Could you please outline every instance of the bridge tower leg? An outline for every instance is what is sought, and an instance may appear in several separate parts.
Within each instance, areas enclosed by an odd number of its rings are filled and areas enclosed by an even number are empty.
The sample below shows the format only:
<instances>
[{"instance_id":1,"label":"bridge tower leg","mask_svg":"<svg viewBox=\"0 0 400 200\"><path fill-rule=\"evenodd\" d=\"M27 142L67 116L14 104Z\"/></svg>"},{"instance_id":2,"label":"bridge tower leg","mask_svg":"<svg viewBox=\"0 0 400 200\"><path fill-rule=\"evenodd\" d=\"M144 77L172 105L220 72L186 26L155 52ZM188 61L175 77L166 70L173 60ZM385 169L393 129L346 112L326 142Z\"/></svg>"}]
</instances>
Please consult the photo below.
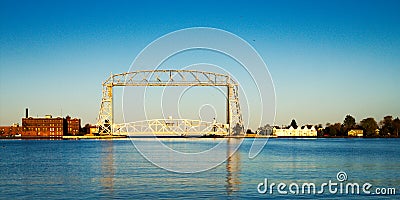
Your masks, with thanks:
<instances>
[{"instance_id":1,"label":"bridge tower leg","mask_svg":"<svg viewBox=\"0 0 400 200\"><path fill-rule=\"evenodd\" d=\"M114 124L113 115L113 87L112 83L108 83L110 84L103 84L102 96L102 100L100 110L99 116L97 124L99 125L99 134L110 135L114 134L113 133L113 122Z\"/></svg>"},{"instance_id":2,"label":"bridge tower leg","mask_svg":"<svg viewBox=\"0 0 400 200\"><path fill-rule=\"evenodd\" d=\"M110 113L109 127L108 129L110 130L109 134L112 135L113 135L113 131L114 121L113 116L114 118L114 111L113 94L113 89L112 84L111 86L107 86L109 94L108 94L110 101L111 112Z\"/></svg>"},{"instance_id":3,"label":"bridge tower leg","mask_svg":"<svg viewBox=\"0 0 400 200\"><path fill-rule=\"evenodd\" d=\"M231 113L232 108L231 101L233 93L233 89L232 85L228 85L227 88L227 102L226 111L227 123L229 127L228 128L228 135L231 135L232 133L232 129L234 124L232 124L232 111Z\"/></svg>"},{"instance_id":4,"label":"bridge tower leg","mask_svg":"<svg viewBox=\"0 0 400 200\"><path fill-rule=\"evenodd\" d=\"M238 86L234 84L228 84L228 109L227 113L228 115L229 131L229 135L240 135L244 134L244 130L242 116L239 101L239 93Z\"/></svg>"}]
</instances>

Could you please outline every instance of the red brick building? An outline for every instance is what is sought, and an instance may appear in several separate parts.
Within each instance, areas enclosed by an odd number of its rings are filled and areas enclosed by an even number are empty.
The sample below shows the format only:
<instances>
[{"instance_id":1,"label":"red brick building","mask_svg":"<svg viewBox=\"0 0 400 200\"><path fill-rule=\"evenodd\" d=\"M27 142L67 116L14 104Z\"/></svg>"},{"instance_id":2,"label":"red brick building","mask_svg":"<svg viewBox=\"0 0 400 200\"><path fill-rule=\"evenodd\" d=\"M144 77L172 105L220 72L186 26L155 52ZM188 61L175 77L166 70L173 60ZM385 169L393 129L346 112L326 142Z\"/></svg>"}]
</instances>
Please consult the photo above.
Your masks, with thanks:
<instances>
[{"instance_id":1,"label":"red brick building","mask_svg":"<svg viewBox=\"0 0 400 200\"><path fill-rule=\"evenodd\" d=\"M49 115L44 118L31 118L33 117L26 118L22 118L22 130L23 128L22 136L33 137L37 136L42 137L62 137L66 131L66 121L65 119L60 117L54 118L53 118Z\"/></svg>"},{"instance_id":2,"label":"red brick building","mask_svg":"<svg viewBox=\"0 0 400 200\"><path fill-rule=\"evenodd\" d=\"M17 124L15 124L11 126L0 126L0 137L15 137L16 135L19 136L22 132L22 127L21 127Z\"/></svg>"},{"instance_id":3,"label":"red brick building","mask_svg":"<svg viewBox=\"0 0 400 200\"><path fill-rule=\"evenodd\" d=\"M53 119L51 115L48 115L44 118L31 118L33 117L26 118L22 118L22 137L53 137L58 138L64 135L75 135L79 134L80 130L80 119L68 117L64 118L58 117Z\"/></svg>"},{"instance_id":4,"label":"red brick building","mask_svg":"<svg viewBox=\"0 0 400 200\"><path fill-rule=\"evenodd\" d=\"M80 133L81 125L81 120L77 118L71 118L69 115L65 118L58 117L54 119L51 115L47 115L43 118L38 118L28 117L28 108L26 111L25 118L22 118L22 126L19 126L19 124L15 124L12 126L0 126L0 137L37 137L62 138L63 135L77 135Z\"/></svg>"},{"instance_id":5,"label":"red brick building","mask_svg":"<svg viewBox=\"0 0 400 200\"><path fill-rule=\"evenodd\" d=\"M72 118L69 116L66 117L67 127L67 132L65 132L69 135L75 135L79 134L81 126L81 120L76 118Z\"/></svg>"}]
</instances>

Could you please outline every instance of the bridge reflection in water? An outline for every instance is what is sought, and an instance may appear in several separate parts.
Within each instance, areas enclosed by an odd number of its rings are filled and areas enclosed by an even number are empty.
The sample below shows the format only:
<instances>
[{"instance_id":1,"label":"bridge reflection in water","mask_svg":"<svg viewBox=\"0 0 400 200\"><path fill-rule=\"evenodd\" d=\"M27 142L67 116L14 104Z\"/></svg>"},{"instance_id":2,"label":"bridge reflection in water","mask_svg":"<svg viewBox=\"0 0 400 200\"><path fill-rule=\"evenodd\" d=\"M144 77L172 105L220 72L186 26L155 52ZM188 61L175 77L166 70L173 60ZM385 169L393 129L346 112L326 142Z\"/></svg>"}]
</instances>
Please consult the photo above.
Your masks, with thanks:
<instances>
[{"instance_id":1,"label":"bridge reflection in water","mask_svg":"<svg viewBox=\"0 0 400 200\"><path fill-rule=\"evenodd\" d=\"M233 139L228 139L227 154L228 155L232 155L227 159L226 164L226 173L227 171L226 178L226 186L227 196L231 196L234 192L239 191L241 182L240 180L239 173L241 169L240 162L240 155L239 151L238 151L233 154L232 154L237 146L235 143L235 145L231 145L231 143L234 143L241 142L237 139L231 138Z\"/></svg>"},{"instance_id":2,"label":"bridge reflection in water","mask_svg":"<svg viewBox=\"0 0 400 200\"><path fill-rule=\"evenodd\" d=\"M113 196L114 190L114 178L115 174L114 157L114 144L113 140L106 140L101 142L101 175L100 182L105 192L106 192L110 195Z\"/></svg>"},{"instance_id":3,"label":"bridge reflection in water","mask_svg":"<svg viewBox=\"0 0 400 200\"><path fill-rule=\"evenodd\" d=\"M235 196L240 189L241 181L240 175L241 169L241 158L239 152L232 154L236 149L241 141L241 139L234 138L222 139L198 138L198 141L191 140L190 144L198 147L196 143L202 144L207 143L213 144L221 140L226 140L226 155L232 155L220 166L201 173L191 174L182 174L170 172L160 169L153 169L157 167L149 163L142 158L140 154L133 150L133 144L130 148L130 140L103 140L100 142L101 150L100 154L101 168L101 175L100 182L104 195L111 197L118 196L118 184L124 183L130 185L133 191L139 186L145 184L163 183L162 185L167 187L178 186L191 188L192 187L198 187L201 185L223 186L227 196ZM178 148L183 145L186 148L190 148L187 142L188 138L166 138L162 139L168 146ZM160 172L160 177L142 177L138 179L138 174L150 172ZM125 160L124 156L113 155L116 153L114 148L122 149L118 153L127 153L133 157ZM144 142L151 146L155 143L153 139L137 139L137 142ZM204 179L204 173L208 173L214 178L208 179ZM130 177L118 173L126 170ZM124 151L130 149L135 152L132 154ZM136 160L138 163L127 163ZM159 185L154 187L164 188Z\"/></svg>"}]
</instances>

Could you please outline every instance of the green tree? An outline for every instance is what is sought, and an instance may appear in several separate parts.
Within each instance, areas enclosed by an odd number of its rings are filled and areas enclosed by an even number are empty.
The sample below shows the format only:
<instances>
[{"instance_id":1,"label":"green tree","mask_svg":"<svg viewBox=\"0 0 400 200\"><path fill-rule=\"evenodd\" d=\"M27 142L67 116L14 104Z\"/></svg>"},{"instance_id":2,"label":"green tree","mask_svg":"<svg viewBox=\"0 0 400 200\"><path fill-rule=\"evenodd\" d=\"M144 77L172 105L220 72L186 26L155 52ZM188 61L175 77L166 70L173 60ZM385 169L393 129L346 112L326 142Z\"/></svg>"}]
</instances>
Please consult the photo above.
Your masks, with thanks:
<instances>
[{"instance_id":1,"label":"green tree","mask_svg":"<svg viewBox=\"0 0 400 200\"><path fill-rule=\"evenodd\" d=\"M319 137L323 136L323 132L324 134L323 129L323 128L322 124L319 124L314 126L317 131L317 136L319 136Z\"/></svg>"},{"instance_id":2,"label":"green tree","mask_svg":"<svg viewBox=\"0 0 400 200\"><path fill-rule=\"evenodd\" d=\"M365 136L370 137L377 135L375 133L375 132L378 127L378 125L374 118L365 118L367 119L363 119L360 123L361 128L362 127L365 132Z\"/></svg>"},{"instance_id":3,"label":"green tree","mask_svg":"<svg viewBox=\"0 0 400 200\"><path fill-rule=\"evenodd\" d=\"M327 134L332 137L339 136L341 136L341 125L342 124L338 123L333 124L327 123L327 126L323 130L321 134L324 135L322 134Z\"/></svg>"},{"instance_id":4,"label":"green tree","mask_svg":"<svg viewBox=\"0 0 400 200\"><path fill-rule=\"evenodd\" d=\"M246 134L254 134L251 129L247 129Z\"/></svg>"},{"instance_id":5,"label":"green tree","mask_svg":"<svg viewBox=\"0 0 400 200\"><path fill-rule=\"evenodd\" d=\"M393 117L391 116L385 116L383 120L381 121L380 122L381 127L380 136L384 136L383 137L392 135L394 134Z\"/></svg>"},{"instance_id":6,"label":"green tree","mask_svg":"<svg viewBox=\"0 0 400 200\"><path fill-rule=\"evenodd\" d=\"M331 126L327 127L327 133L330 135L328 136L335 137L337 135L337 131L334 127L333 125L329 125Z\"/></svg>"},{"instance_id":7,"label":"green tree","mask_svg":"<svg viewBox=\"0 0 400 200\"><path fill-rule=\"evenodd\" d=\"M398 137L399 136L400 126L400 120L397 116L397 118L393 120L394 135Z\"/></svg>"},{"instance_id":8,"label":"green tree","mask_svg":"<svg viewBox=\"0 0 400 200\"><path fill-rule=\"evenodd\" d=\"M332 125L331 126L330 131L331 131L330 135L333 136L342 136L341 128L341 124L340 123L336 123Z\"/></svg>"},{"instance_id":9,"label":"green tree","mask_svg":"<svg viewBox=\"0 0 400 200\"><path fill-rule=\"evenodd\" d=\"M293 118L290 124L290 126L291 126L295 129L297 129L298 126L296 120L294 119Z\"/></svg>"},{"instance_id":10,"label":"green tree","mask_svg":"<svg viewBox=\"0 0 400 200\"><path fill-rule=\"evenodd\" d=\"M356 126L356 121L354 117L350 115L346 115L346 116L343 123L343 127L344 135L347 135L347 133L350 129L354 128L355 124Z\"/></svg>"}]
</instances>

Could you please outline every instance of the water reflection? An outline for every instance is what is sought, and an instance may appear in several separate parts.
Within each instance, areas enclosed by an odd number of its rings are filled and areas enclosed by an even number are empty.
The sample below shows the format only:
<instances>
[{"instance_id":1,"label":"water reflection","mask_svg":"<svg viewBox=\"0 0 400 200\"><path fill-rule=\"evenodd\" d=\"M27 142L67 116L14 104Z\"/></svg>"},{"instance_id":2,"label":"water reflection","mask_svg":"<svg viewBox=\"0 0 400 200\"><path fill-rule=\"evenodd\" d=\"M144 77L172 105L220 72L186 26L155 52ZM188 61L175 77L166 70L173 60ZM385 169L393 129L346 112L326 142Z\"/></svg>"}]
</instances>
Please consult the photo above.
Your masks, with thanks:
<instances>
[{"instance_id":1,"label":"water reflection","mask_svg":"<svg viewBox=\"0 0 400 200\"><path fill-rule=\"evenodd\" d=\"M234 195L233 194L237 191L239 191L240 179L239 175L240 169L240 153L237 151L231 156L227 159L226 164L226 170L227 174L226 179L226 189L228 196ZM237 146L237 142L241 142L241 140L232 138L227 140L227 144L228 142L227 149L227 154L228 156L232 154Z\"/></svg>"},{"instance_id":2,"label":"water reflection","mask_svg":"<svg viewBox=\"0 0 400 200\"><path fill-rule=\"evenodd\" d=\"M104 189L104 191L112 195L114 191L114 173L115 175L113 152L113 145L114 145L112 140L108 140L106 141L102 141L101 144L101 175L100 182L102 186Z\"/></svg>"}]
</instances>

